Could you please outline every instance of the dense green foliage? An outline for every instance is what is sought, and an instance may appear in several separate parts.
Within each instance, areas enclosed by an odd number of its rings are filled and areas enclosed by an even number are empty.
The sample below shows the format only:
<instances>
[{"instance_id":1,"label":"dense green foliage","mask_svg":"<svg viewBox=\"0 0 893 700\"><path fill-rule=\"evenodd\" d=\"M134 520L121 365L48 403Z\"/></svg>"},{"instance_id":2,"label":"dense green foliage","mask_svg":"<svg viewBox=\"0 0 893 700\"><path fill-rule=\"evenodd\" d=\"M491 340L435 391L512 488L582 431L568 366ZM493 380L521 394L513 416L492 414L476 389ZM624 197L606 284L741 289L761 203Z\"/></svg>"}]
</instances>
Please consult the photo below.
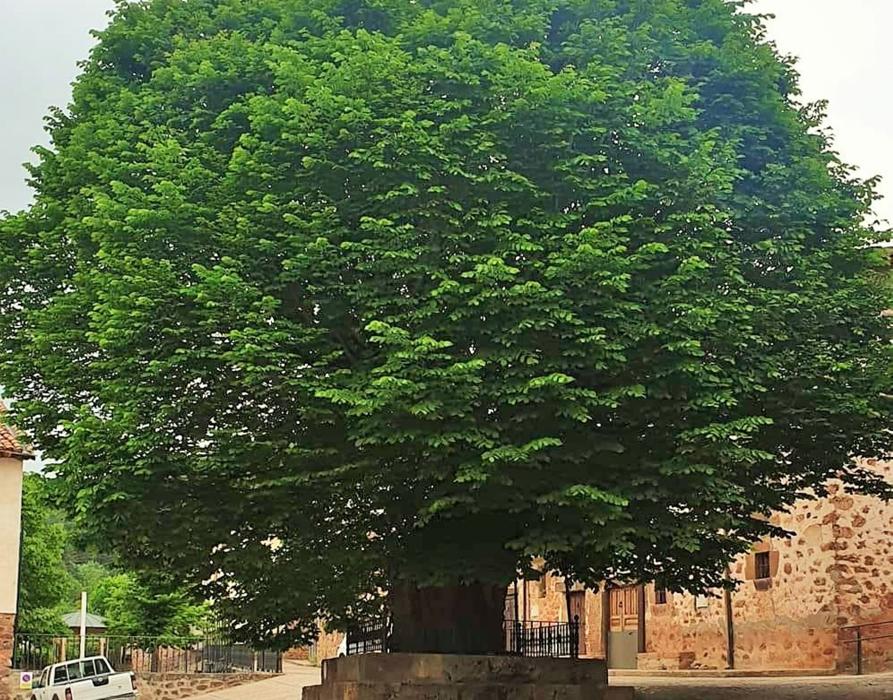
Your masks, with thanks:
<instances>
[{"instance_id":1,"label":"dense green foliage","mask_svg":"<svg viewBox=\"0 0 893 700\"><path fill-rule=\"evenodd\" d=\"M65 611L66 597L72 582L63 560L67 539L66 529L46 499L44 480L36 474L26 474L23 482L22 503L22 540L17 629L35 634L58 634L67 632L60 615Z\"/></svg>"},{"instance_id":2,"label":"dense green foliage","mask_svg":"<svg viewBox=\"0 0 893 700\"><path fill-rule=\"evenodd\" d=\"M17 398L18 418L52 458L78 509L133 563L208 584L261 637L288 623L292 639L311 634L316 615L337 619L353 612L364 595L396 583L507 582L542 554L548 567L592 586L604 578L652 580L692 591L721 584L724 561L773 529L763 517L838 476L856 488L883 493L886 486L858 468L852 456L888 453L891 401L885 400L891 335L887 291L872 282L877 234L862 225L874 194L831 151L817 106L798 106L797 74L764 43L760 22L724 0L149 0L121 6L76 83L73 105L50 118L52 144L33 171L35 206L0 223L0 378Z\"/></svg>"},{"instance_id":3,"label":"dense green foliage","mask_svg":"<svg viewBox=\"0 0 893 700\"><path fill-rule=\"evenodd\" d=\"M92 597L93 608L105 617L110 635L123 636L147 636L172 640L199 633L207 629L210 618L210 606L206 604L197 604L182 591L155 590L132 573L121 573L105 577L97 586Z\"/></svg>"}]
</instances>

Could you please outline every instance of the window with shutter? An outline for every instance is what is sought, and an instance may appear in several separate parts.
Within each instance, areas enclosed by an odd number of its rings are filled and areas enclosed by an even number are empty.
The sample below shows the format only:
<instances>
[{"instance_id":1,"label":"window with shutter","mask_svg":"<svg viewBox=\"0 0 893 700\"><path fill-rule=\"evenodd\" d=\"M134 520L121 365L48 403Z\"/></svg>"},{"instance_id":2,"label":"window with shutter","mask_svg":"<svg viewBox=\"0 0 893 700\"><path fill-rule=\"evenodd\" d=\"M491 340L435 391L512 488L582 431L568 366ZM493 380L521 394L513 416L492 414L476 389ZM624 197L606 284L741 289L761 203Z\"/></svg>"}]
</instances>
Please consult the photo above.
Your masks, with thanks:
<instances>
[{"instance_id":1,"label":"window with shutter","mask_svg":"<svg viewBox=\"0 0 893 700\"><path fill-rule=\"evenodd\" d=\"M754 575L755 579L767 579L771 578L771 567L770 552L759 552L755 554L755 559L754 564L755 568Z\"/></svg>"}]
</instances>

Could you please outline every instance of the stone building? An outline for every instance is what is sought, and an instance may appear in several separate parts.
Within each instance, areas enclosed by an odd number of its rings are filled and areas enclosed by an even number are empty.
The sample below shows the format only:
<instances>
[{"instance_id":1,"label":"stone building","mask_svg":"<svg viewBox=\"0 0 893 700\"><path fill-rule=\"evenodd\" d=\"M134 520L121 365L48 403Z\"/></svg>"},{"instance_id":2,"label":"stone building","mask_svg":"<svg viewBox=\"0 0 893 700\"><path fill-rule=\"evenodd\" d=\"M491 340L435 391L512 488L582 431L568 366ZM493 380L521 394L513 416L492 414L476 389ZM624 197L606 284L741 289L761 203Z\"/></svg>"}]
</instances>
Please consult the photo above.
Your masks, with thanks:
<instances>
[{"instance_id":1,"label":"stone building","mask_svg":"<svg viewBox=\"0 0 893 700\"><path fill-rule=\"evenodd\" d=\"M893 506L873 497L849 494L833 483L826 499L799 502L787 513L774 515L771 522L794 534L791 538L758 542L750 554L730 564L730 573L741 582L736 591L712 596L694 596L658 590L652 585L613 587L595 593L572 585L568 592L564 579L548 575L537 581L518 581L510 590L506 616L524 621L565 622L576 616L581 620L580 654L585 657L607 657L610 667L649 670L702 668L751 670L852 671L855 657L854 625L890 621L890 625L862 630L865 638L893 634ZM865 670L893 670L893 639L864 642ZM343 637L340 633L323 633L309 653L312 661L335 657ZM866 464L889 480L893 480L893 463L867 459Z\"/></svg>"},{"instance_id":2,"label":"stone building","mask_svg":"<svg viewBox=\"0 0 893 700\"><path fill-rule=\"evenodd\" d=\"M564 580L548 576L539 581L519 582L517 587L518 617L529 620L567 621L569 615L579 615L582 624L580 650L584 656L607 657L611 668L667 669L694 668L727 669L852 670L855 656L855 625L893 621L893 506L876 498L849 494L838 485L831 485L831 495L823 500L798 502L790 512L774 515L771 521L795 535L791 538L759 542L750 554L732 563L730 570L741 585L732 593L698 597L658 590L653 585L614 587L596 593L573 587L567 592ZM864 641L865 670L893 670L893 639ZM889 480L893 479L893 464L870 459L865 463ZM893 633L892 625L864 628L865 639Z\"/></svg>"},{"instance_id":3,"label":"stone building","mask_svg":"<svg viewBox=\"0 0 893 700\"><path fill-rule=\"evenodd\" d=\"M24 461L31 458L29 450L20 444L16 432L3 422L5 408L0 401L0 700L7 700L9 685L7 679L10 671L15 619L17 608L19 563L21 530L21 498Z\"/></svg>"}]
</instances>

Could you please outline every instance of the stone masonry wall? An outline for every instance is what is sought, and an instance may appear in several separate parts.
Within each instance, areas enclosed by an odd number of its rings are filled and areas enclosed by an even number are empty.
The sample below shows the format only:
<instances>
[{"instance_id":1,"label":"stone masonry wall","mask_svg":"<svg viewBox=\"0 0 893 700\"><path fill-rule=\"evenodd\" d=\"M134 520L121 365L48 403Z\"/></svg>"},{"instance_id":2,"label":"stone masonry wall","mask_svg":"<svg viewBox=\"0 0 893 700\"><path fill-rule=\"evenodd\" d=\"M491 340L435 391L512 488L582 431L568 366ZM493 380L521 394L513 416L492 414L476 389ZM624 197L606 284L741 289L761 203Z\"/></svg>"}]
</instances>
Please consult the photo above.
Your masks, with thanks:
<instances>
[{"instance_id":1,"label":"stone masonry wall","mask_svg":"<svg viewBox=\"0 0 893 700\"><path fill-rule=\"evenodd\" d=\"M0 700L10 700L11 694L9 690L11 681L10 667L12 654L15 616L10 614L0 614ZM16 686L19 683L16 677Z\"/></svg>"},{"instance_id":2,"label":"stone masonry wall","mask_svg":"<svg viewBox=\"0 0 893 700\"><path fill-rule=\"evenodd\" d=\"M831 484L828 499L798 502L789 513L773 515L772 522L793 533L794 537L760 544L757 549L771 551L774 563L770 585L755 584L746 557L734 563L732 573L743 582L733 594L736 669L821 669L854 670L855 645L851 643L855 633L846 626L876 622L893 622L893 505L874 497L849 494L838 484ZM708 600L706 608L696 611L692 596L669 596L668 606L650 606L647 622L648 650L661 652L694 651L697 664L722 668L726 665L725 610L722 598ZM867 642L863 645L864 671L893 670L893 638ZM893 463L870 459L862 463L888 480L893 483ZM893 625L864 628L863 637L893 634Z\"/></svg>"},{"instance_id":3,"label":"stone masonry wall","mask_svg":"<svg viewBox=\"0 0 893 700\"><path fill-rule=\"evenodd\" d=\"M256 674L252 673L236 674L189 674L167 673L141 673L136 675L140 700L177 700L214 692L228 688L256 682L270 678L270 674ZM18 691L18 674L13 674L8 683L3 683L3 688L11 692L11 697L17 700L29 700L31 696L30 691Z\"/></svg>"},{"instance_id":4,"label":"stone masonry wall","mask_svg":"<svg viewBox=\"0 0 893 700\"><path fill-rule=\"evenodd\" d=\"M838 487L832 487L833 493L830 500L835 510L827 517L834 532L835 565L830 574L836 585L837 622L840 628L840 642L837 665L843 670L852 671L855 666L855 645L851 643L856 632L845 628L851 625L889 621L893 622L893 503L885 503L878 498L850 494ZM893 639L880 639L863 643L864 670L868 672L893 670ZM893 483L893 463L867 459L863 464ZM893 634L893 624L864 628L861 633L866 638Z\"/></svg>"},{"instance_id":5,"label":"stone masonry wall","mask_svg":"<svg viewBox=\"0 0 893 700\"><path fill-rule=\"evenodd\" d=\"M646 653L653 657L657 668L678 668L680 655L694 653L694 660L688 664L703 668L726 668L725 614L722 599L706 598L697 603L695 597L667 592L665 604L657 604L653 586L649 586L646 592Z\"/></svg>"},{"instance_id":6,"label":"stone masonry wall","mask_svg":"<svg viewBox=\"0 0 893 700\"><path fill-rule=\"evenodd\" d=\"M731 573L742 582L732 596L736 669L833 669L844 661L838 625L893 619L893 507L873 498L851 496L835 491L829 499L797 502L790 512L773 516L772 522L795 535L791 538L758 543L754 550L768 552L772 563L770 580L755 582L753 554L732 562ZM667 603L657 604L653 585L646 588L646 655L641 661L650 668L679 668L681 664L708 669L728 668L726 610L723 594L699 599L689 595L667 593ZM538 582L528 582L528 620L566 620L563 582L549 578L544 587ZM601 595L586 593L586 655L603 656ZM893 660L893 647L877 641L873 652L866 646L875 668ZM890 479L892 465L868 462Z\"/></svg>"},{"instance_id":7,"label":"stone masonry wall","mask_svg":"<svg viewBox=\"0 0 893 700\"><path fill-rule=\"evenodd\" d=\"M283 657L284 660L297 661L308 661L310 658L310 647L306 646L299 647L294 647L284 652Z\"/></svg>"},{"instance_id":8,"label":"stone masonry wall","mask_svg":"<svg viewBox=\"0 0 893 700\"><path fill-rule=\"evenodd\" d=\"M790 513L774 515L771 522L795 534L793 538L761 543L755 549L769 552L773 562L772 575L768 582L755 582L746 556L733 563L731 573L742 583L732 595L736 669L830 669L835 667L837 646L836 609L833 574L835 567L834 529L831 521L835 506L827 500L798 502ZM646 623L648 651L669 657L693 651L695 668L727 668L726 612L723 596L698 599L690 595L668 594L667 605L654 605L653 591Z\"/></svg>"},{"instance_id":9,"label":"stone masonry wall","mask_svg":"<svg viewBox=\"0 0 893 700\"><path fill-rule=\"evenodd\" d=\"M137 675L137 682L140 700L175 700L213 692L232 687L253 683L270 678L271 674L244 673L240 674L189 674L167 673L146 673Z\"/></svg>"}]
</instances>

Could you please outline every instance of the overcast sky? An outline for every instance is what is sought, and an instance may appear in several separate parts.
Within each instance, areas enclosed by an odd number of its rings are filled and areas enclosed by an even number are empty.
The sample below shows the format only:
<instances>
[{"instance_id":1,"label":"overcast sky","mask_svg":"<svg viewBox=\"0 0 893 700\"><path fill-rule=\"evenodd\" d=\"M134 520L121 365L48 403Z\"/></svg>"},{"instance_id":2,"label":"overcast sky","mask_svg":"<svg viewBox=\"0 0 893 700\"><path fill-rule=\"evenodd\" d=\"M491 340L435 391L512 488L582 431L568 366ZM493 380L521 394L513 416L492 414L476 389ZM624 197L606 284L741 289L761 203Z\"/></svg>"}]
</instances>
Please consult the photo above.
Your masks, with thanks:
<instances>
[{"instance_id":1,"label":"overcast sky","mask_svg":"<svg viewBox=\"0 0 893 700\"><path fill-rule=\"evenodd\" d=\"M885 175L882 191L888 197L876 207L880 215L893 221L893 139L889 125L893 94L888 83L891 65L890 28L893 24L893 0L756 0L754 8L778 15L769 28L783 52L799 56L804 90L808 99L829 99L829 122L836 135L836 145L846 161L859 166L862 175ZM49 105L67 105L71 82L77 72L76 62L86 56L92 43L88 30L102 26L113 0L0 0L0 161L0 209L19 210L28 204L30 197L21 163L30 158L29 147L46 142L41 123Z\"/></svg>"}]
</instances>

